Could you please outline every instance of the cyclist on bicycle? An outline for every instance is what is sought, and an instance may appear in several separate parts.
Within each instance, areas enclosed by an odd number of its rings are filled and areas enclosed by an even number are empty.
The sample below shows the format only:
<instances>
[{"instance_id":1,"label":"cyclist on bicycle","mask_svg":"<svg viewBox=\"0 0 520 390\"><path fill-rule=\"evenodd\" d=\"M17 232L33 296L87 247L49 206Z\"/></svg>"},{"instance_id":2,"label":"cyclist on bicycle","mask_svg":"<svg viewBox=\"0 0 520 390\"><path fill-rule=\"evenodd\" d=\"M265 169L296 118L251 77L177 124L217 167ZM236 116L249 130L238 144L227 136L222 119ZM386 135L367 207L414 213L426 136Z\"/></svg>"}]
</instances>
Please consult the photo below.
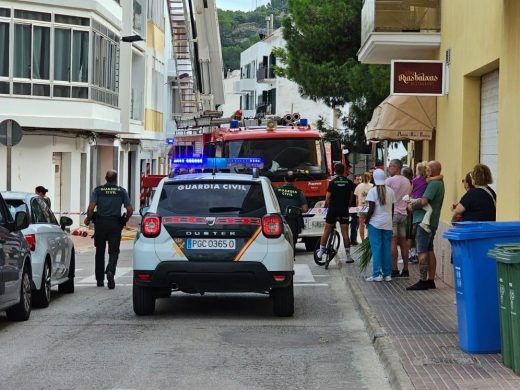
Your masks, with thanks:
<instances>
[{"instance_id":1,"label":"cyclist on bicycle","mask_svg":"<svg viewBox=\"0 0 520 390\"><path fill-rule=\"evenodd\" d=\"M330 181L327 191L325 202L325 207L328 208L325 222L326 222L323 234L320 241L320 247L316 254L318 258L322 257L326 250L326 246L327 240L332 231L334 225L339 221L341 233L343 238L346 262L351 264L353 261L350 255L350 242L348 234L349 218L349 207L353 198L354 186L353 182L344 175L345 171L345 166L341 163L334 164L334 170L337 176Z\"/></svg>"},{"instance_id":2,"label":"cyclist on bicycle","mask_svg":"<svg viewBox=\"0 0 520 390\"><path fill-rule=\"evenodd\" d=\"M288 171L285 177L285 185L275 188L275 192L279 202L281 211L286 219L289 226L290 226L293 237L293 247L295 246L303 223L301 215L296 216L287 214L287 207L291 206L300 207L304 214L308 211L308 206L307 201L302 191L294 186L295 176L293 171Z\"/></svg>"}]
</instances>

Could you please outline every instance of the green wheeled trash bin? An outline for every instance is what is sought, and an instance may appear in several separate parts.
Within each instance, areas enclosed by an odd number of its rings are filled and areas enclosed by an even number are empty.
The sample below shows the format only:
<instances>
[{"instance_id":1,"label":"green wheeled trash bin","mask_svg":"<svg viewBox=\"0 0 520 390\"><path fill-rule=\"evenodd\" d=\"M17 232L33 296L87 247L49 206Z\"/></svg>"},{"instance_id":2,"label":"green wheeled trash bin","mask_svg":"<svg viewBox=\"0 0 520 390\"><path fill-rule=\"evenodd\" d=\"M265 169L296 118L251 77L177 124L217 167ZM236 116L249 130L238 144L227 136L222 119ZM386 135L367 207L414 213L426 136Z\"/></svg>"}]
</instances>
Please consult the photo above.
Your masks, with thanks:
<instances>
[{"instance_id":1,"label":"green wheeled trash bin","mask_svg":"<svg viewBox=\"0 0 520 390\"><path fill-rule=\"evenodd\" d=\"M502 362L507 367L512 368L514 360L513 350L514 348L512 340L510 304L509 281L510 281L509 268L509 264L499 260L504 256L502 249L509 247L518 247L517 244L510 245L506 244L500 244L488 252L488 256L496 260L497 260L497 281L499 305L500 323L501 345Z\"/></svg>"},{"instance_id":2,"label":"green wheeled trash bin","mask_svg":"<svg viewBox=\"0 0 520 390\"><path fill-rule=\"evenodd\" d=\"M501 336L502 356L504 365L513 369L515 373L520 375L520 299L516 299L516 293L520 293L520 245L516 244L499 244L493 250L489 251L489 256L493 258L497 261L497 269L498 289L500 310Z\"/></svg>"}]
</instances>

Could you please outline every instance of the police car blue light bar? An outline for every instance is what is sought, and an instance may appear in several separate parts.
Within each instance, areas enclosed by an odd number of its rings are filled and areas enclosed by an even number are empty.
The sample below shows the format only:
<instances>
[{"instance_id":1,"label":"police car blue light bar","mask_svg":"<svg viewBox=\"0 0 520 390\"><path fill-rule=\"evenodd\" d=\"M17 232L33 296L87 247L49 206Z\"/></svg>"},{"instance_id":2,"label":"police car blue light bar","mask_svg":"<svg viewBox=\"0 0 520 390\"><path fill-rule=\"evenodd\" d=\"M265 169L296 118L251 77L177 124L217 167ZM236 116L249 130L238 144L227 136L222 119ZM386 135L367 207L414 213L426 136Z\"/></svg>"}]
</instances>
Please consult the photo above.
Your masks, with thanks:
<instances>
[{"instance_id":1,"label":"police car blue light bar","mask_svg":"<svg viewBox=\"0 0 520 390\"><path fill-rule=\"evenodd\" d=\"M172 164L173 168L194 169L231 169L235 168L239 169L262 168L264 164L262 158L255 157L247 158L208 158L202 157L198 158L192 157L185 157L181 158L176 158L172 159Z\"/></svg>"}]
</instances>

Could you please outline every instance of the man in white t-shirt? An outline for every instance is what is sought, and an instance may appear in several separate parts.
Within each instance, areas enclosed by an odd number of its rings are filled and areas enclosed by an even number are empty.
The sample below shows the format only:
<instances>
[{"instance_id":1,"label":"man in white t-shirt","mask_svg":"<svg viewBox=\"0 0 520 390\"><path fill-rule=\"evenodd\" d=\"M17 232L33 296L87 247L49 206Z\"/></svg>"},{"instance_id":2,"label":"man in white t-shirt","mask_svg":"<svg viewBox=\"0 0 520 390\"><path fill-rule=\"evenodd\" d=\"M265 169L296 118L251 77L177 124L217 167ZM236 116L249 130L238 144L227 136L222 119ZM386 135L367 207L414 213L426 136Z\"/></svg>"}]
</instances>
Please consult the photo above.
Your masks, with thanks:
<instances>
[{"instance_id":1,"label":"man in white t-shirt","mask_svg":"<svg viewBox=\"0 0 520 390\"><path fill-rule=\"evenodd\" d=\"M393 216L393 220L392 255L392 278L399 277L409 277L408 264L408 260L409 244L407 239L407 204L403 199L404 195L409 195L411 190L411 183L407 178L401 175L402 162L398 159L391 160L388 168L388 172L390 176L386 181L386 185L391 188L394 192L396 200ZM403 261L403 269L399 273L398 264L398 244L400 248Z\"/></svg>"}]
</instances>

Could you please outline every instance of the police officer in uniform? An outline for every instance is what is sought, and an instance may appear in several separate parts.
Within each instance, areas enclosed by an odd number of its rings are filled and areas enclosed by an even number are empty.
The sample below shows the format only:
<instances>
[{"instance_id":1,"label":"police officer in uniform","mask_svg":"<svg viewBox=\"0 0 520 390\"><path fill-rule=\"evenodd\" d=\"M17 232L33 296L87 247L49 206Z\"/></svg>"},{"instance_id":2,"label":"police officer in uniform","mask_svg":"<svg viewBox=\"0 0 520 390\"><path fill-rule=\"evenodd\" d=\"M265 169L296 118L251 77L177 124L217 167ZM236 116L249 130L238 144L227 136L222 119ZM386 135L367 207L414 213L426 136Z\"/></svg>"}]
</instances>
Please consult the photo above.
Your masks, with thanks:
<instances>
[{"instance_id":1,"label":"police officer in uniform","mask_svg":"<svg viewBox=\"0 0 520 390\"><path fill-rule=\"evenodd\" d=\"M94 239L96 249L95 260L95 273L98 287L104 286L104 275L106 272L109 290L115 288L114 277L118 259L121 237L121 231L132 215L133 209L127 192L124 188L117 186L117 173L114 169L106 172L106 184L95 188L92 194L86 217L84 222L87 226L93 219L94 211L97 208L94 221L95 225L95 234ZM108 243L109 261L105 271L105 250L107 241ZM121 215L122 206L126 207L126 214Z\"/></svg>"},{"instance_id":2,"label":"police officer in uniform","mask_svg":"<svg viewBox=\"0 0 520 390\"><path fill-rule=\"evenodd\" d=\"M301 229L301 216L287 215L286 211L288 206L293 206L301 208L303 213L308 212L308 206L307 201L302 191L294 186L295 176L292 171L288 171L285 177L285 185L275 188L275 192L279 202L282 214L284 215L291 229L293 237L293 248L296 244L298 236Z\"/></svg>"}]
</instances>

